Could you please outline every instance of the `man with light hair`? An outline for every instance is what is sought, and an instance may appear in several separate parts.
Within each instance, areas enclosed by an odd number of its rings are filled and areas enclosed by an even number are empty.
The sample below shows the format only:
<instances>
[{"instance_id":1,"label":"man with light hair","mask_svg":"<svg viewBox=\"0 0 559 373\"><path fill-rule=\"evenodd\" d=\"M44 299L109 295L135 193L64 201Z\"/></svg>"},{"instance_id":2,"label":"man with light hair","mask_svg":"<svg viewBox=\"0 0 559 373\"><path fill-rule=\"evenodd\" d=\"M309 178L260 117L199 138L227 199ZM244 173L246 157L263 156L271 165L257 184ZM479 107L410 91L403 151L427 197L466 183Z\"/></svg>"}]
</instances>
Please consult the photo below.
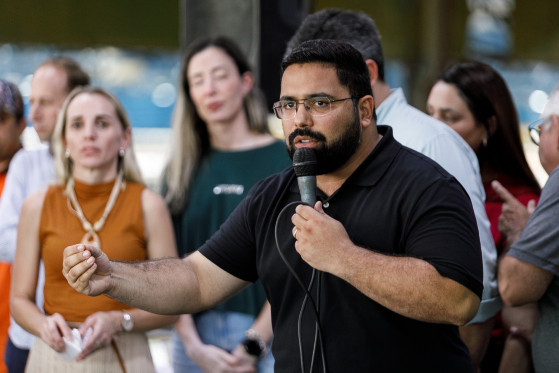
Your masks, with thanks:
<instances>
[{"instance_id":1,"label":"man with light hair","mask_svg":"<svg viewBox=\"0 0 559 373\"><path fill-rule=\"evenodd\" d=\"M89 75L85 73L77 62L70 58L61 56L46 59L34 72L31 84L30 105L29 117L40 140L44 144L41 148L33 150L20 149L13 158L10 169L6 177L5 187L0 202L0 261L12 262L16 251L17 228L20 212L24 199L30 194L37 190L46 186L48 182L54 180L55 176L54 162L49 145L54 129L58 114L67 96L75 87L89 84L90 80ZM9 331L9 339L6 349L5 360L10 372L23 372L29 350L33 342L33 336L22 329L12 319ZM42 308L42 272L40 273L37 291L37 304Z\"/></svg>"},{"instance_id":2,"label":"man with light hair","mask_svg":"<svg viewBox=\"0 0 559 373\"><path fill-rule=\"evenodd\" d=\"M514 222L519 221L518 216L528 216L529 212L517 208L520 203L497 182L493 186L505 202L498 227L507 235L507 241L512 243L511 249L501 260L499 266L499 288L503 301L509 306L517 306L538 301L539 315L532 339L532 353L535 371L539 373L554 372L559 371L559 354L557 354L557 342L559 338L559 230L557 224L559 220L559 86L557 86L550 96L549 100L542 113L539 120L529 126L531 138L539 147L540 162L550 177L544 187L537 207L529 217L523 230L515 229ZM523 337L520 330L518 338Z\"/></svg>"}]
</instances>

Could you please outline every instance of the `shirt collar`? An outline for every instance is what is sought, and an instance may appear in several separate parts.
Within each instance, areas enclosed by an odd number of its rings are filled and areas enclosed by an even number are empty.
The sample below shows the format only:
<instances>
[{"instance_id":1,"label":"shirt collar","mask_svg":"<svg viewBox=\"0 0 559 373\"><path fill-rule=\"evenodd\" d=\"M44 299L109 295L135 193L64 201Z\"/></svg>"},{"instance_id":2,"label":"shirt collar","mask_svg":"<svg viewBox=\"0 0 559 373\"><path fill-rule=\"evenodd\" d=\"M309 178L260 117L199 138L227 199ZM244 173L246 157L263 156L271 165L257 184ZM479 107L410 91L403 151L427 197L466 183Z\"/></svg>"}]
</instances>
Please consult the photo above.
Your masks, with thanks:
<instances>
[{"instance_id":1,"label":"shirt collar","mask_svg":"<svg viewBox=\"0 0 559 373\"><path fill-rule=\"evenodd\" d=\"M382 124L389 124L385 122L387 117L393 110L398 110L402 107L408 105L403 91L401 88L397 88L392 90L389 96L378 106L376 110L377 118L377 123Z\"/></svg>"},{"instance_id":2,"label":"shirt collar","mask_svg":"<svg viewBox=\"0 0 559 373\"><path fill-rule=\"evenodd\" d=\"M350 183L355 185L368 186L373 186L380 181L391 165L393 160L401 149L401 145L393 138L393 131L391 127L384 125L377 125L378 133L383 136L379 142L364 161L347 180L346 183Z\"/></svg>"},{"instance_id":3,"label":"shirt collar","mask_svg":"<svg viewBox=\"0 0 559 373\"><path fill-rule=\"evenodd\" d=\"M393 160L402 147L394 138L392 128L385 125L377 125L378 133L383 136L379 142L364 161L345 182L344 185L349 184L363 186L372 186L379 182L391 165ZM295 177L293 182L290 187L290 192L299 193L298 185Z\"/></svg>"}]
</instances>

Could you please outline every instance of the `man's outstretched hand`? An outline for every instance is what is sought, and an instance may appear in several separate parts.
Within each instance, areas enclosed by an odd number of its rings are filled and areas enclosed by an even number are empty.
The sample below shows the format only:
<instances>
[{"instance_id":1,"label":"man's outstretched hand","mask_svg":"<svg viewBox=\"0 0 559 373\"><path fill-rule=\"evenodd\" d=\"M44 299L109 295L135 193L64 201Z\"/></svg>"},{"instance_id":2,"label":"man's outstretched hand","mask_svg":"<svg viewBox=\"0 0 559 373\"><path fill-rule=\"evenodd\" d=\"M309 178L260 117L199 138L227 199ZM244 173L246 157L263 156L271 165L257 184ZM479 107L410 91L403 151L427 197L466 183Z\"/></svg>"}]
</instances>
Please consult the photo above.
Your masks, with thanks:
<instances>
[{"instance_id":1,"label":"man's outstretched hand","mask_svg":"<svg viewBox=\"0 0 559 373\"><path fill-rule=\"evenodd\" d=\"M86 295L93 296L99 295L108 291L111 285L111 278L112 266L107 256L98 247L82 244L65 247L63 255L63 274L71 286L77 291Z\"/></svg>"}]
</instances>

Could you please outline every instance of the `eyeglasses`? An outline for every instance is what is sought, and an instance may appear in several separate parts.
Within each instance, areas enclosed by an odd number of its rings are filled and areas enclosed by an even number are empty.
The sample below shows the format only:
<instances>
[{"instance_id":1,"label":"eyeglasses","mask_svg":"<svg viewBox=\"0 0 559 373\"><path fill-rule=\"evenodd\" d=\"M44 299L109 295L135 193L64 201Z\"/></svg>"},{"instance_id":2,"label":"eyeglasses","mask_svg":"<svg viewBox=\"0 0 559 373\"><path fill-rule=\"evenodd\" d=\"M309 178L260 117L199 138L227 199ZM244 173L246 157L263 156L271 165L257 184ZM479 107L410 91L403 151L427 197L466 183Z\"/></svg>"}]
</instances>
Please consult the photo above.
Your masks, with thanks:
<instances>
[{"instance_id":1,"label":"eyeglasses","mask_svg":"<svg viewBox=\"0 0 559 373\"><path fill-rule=\"evenodd\" d=\"M320 117L329 114L331 110L332 103L353 99L353 97L333 100L327 97L314 97L297 101L295 100L281 100L274 103L273 108L275 115L280 119L289 120L295 118L299 103L300 104L301 102L309 114L314 117Z\"/></svg>"},{"instance_id":2,"label":"eyeglasses","mask_svg":"<svg viewBox=\"0 0 559 373\"><path fill-rule=\"evenodd\" d=\"M543 118L531 123L528 128L531 139L533 143L539 146L540 141L541 129L543 125L551 119L551 115L550 117Z\"/></svg>"}]
</instances>

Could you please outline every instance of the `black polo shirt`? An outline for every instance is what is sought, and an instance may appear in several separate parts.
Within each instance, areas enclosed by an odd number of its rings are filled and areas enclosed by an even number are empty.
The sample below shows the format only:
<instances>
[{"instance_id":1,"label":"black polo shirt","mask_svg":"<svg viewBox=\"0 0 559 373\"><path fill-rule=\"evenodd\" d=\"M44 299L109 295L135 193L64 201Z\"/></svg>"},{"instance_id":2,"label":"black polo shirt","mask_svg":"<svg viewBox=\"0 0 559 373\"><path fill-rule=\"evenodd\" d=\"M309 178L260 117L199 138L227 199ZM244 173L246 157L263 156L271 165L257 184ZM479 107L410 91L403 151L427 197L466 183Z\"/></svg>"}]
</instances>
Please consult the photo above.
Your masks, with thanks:
<instances>
[{"instance_id":1,"label":"black polo shirt","mask_svg":"<svg viewBox=\"0 0 559 373\"><path fill-rule=\"evenodd\" d=\"M389 310L364 295L348 283L328 273L312 274L312 269L295 252L291 218L297 204L285 208L289 203L300 199L296 178L291 167L258 183L214 236L200 248L201 253L221 268L239 278L249 281L261 280L271 304L274 330L273 354L276 360L275 372L301 372L299 346L303 347L304 371L308 373L315 337L316 315L302 288L283 262L276 246L276 222L279 248L305 287L309 287L320 316L325 358L329 372L473 372L467 349L460 339L457 326L421 322L404 317ZM440 274L464 285L480 297L482 292L482 267L480 243L474 213L467 193L456 180L434 161L398 143L393 137L391 127L378 126L382 139L363 163L329 199L318 193L326 213L342 223L355 244L381 253L417 257L431 263ZM317 346L314 371L321 372L320 350ZM298 337L298 324L301 324L302 336Z\"/></svg>"}]
</instances>

